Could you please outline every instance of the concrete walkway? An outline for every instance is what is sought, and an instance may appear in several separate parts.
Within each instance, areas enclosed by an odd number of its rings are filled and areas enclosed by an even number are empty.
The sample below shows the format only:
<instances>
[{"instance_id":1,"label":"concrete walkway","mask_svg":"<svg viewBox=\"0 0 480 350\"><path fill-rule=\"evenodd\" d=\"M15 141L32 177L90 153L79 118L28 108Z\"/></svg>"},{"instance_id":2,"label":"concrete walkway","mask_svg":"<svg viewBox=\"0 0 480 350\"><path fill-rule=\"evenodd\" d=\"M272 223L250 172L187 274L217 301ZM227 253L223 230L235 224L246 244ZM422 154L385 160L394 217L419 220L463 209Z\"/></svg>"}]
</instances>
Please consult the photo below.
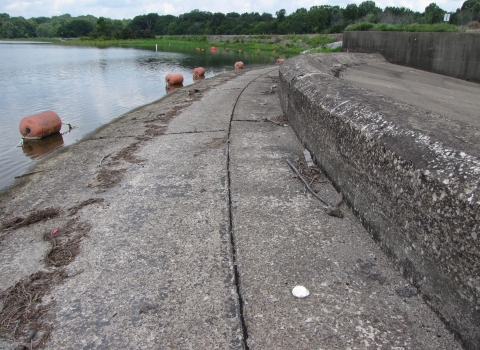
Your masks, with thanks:
<instances>
[{"instance_id":1,"label":"concrete walkway","mask_svg":"<svg viewBox=\"0 0 480 350\"><path fill-rule=\"evenodd\" d=\"M0 317L1 349L23 344L53 349L460 349L453 337L407 282L397 272L345 205L340 205L344 218L327 215L321 202L308 192L286 162L287 158L300 166L303 161L303 148L290 126L286 125L274 86L278 80L278 67L266 67L241 73L231 72L180 90L157 102L133 112L104 128L88 139L54 156L37 167L37 172L1 196L0 290L4 291ZM342 197L319 171L311 185L329 203L337 203ZM32 311L21 318L12 317L8 305L26 295L26 310ZM306 299L296 299L291 292L296 285L304 285L311 293ZM27 225L30 214L41 219Z\"/></svg>"}]
</instances>

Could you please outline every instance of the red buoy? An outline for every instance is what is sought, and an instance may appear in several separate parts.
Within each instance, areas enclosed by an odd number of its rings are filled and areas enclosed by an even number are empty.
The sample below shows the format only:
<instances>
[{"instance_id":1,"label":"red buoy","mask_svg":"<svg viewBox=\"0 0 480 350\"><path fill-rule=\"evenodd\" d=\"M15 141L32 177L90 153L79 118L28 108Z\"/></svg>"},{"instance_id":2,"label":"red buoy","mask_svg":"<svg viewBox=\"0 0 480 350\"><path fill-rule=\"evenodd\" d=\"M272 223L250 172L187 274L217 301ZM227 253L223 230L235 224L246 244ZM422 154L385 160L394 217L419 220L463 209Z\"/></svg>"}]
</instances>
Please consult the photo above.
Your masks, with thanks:
<instances>
[{"instance_id":1,"label":"red buoy","mask_svg":"<svg viewBox=\"0 0 480 350\"><path fill-rule=\"evenodd\" d=\"M202 67L197 67L193 69L193 73L194 77L198 77L206 75L205 74L205 69Z\"/></svg>"},{"instance_id":2,"label":"red buoy","mask_svg":"<svg viewBox=\"0 0 480 350\"><path fill-rule=\"evenodd\" d=\"M276 62L277 65L282 64L284 62L284 58L278 58Z\"/></svg>"},{"instance_id":3,"label":"red buoy","mask_svg":"<svg viewBox=\"0 0 480 350\"><path fill-rule=\"evenodd\" d=\"M214 46L212 46L211 49L211 51L216 51L216 47Z\"/></svg>"},{"instance_id":4,"label":"red buoy","mask_svg":"<svg viewBox=\"0 0 480 350\"><path fill-rule=\"evenodd\" d=\"M243 69L244 65L245 64L241 61L239 61L235 63L235 69Z\"/></svg>"},{"instance_id":5,"label":"red buoy","mask_svg":"<svg viewBox=\"0 0 480 350\"><path fill-rule=\"evenodd\" d=\"M41 113L25 117L20 121L19 129L21 134L23 138L28 139L40 139L55 133L57 133L61 130L62 122L59 116L55 112L51 111L46 111Z\"/></svg>"},{"instance_id":6,"label":"red buoy","mask_svg":"<svg viewBox=\"0 0 480 350\"><path fill-rule=\"evenodd\" d=\"M165 82L169 85L183 84L184 78L182 74L178 73L170 73L172 74L168 74L165 78Z\"/></svg>"}]
</instances>

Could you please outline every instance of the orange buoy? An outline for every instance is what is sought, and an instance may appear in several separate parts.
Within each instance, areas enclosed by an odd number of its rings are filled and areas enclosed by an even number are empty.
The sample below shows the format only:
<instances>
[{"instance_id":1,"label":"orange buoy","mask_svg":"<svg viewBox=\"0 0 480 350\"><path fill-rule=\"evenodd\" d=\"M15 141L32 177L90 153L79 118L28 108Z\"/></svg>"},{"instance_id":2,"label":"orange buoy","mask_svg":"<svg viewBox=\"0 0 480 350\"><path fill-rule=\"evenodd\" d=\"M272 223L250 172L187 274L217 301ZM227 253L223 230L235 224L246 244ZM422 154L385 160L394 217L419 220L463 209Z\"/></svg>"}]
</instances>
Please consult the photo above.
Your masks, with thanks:
<instances>
[{"instance_id":1,"label":"orange buoy","mask_svg":"<svg viewBox=\"0 0 480 350\"><path fill-rule=\"evenodd\" d=\"M271 51L274 53L276 53L276 50Z\"/></svg>"},{"instance_id":2,"label":"orange buoy","mask_svg":"<svg viewBox=\"0 0 480 350\"><path fill-rule=\"evenodd\" d=\"M244 63L240 61L239 61L235 63L235 69L243 69L244 65Z\"/></svg>"},{"instance_id":3,"label":"orange buoy","mask_svg":"<svg viewBox=\"0 0 480 350\"><path fill-rule=\"evenodd\" d=\"M226 48L226 51L230 50L228 49L230 48Z\"/></svg>"},{"instance_id":4,"label":"orange buoy","mask_svg":"<svg viewBox=\"0 0 480 350\"><path fill-rule=\"evenodd\" d=\"M284 58L278 58L276 64L278 65L283 63L284 62Z\"/></svg>"},{"instance_id":5,"label":"orange buoy","mask_svg":"<svg viewBox=\"0 0 480 350\"><path fill-rule=\"evenodd\" d=\"M52 111L46 111L41 113L25 117L20 121L19 129L21 134L23 138L28 139L40 139L60 131L62 124L62 122L58 114Z\"/></svg>"},{"instance_id":6,"label":"orange buoy","mask_svg":"<svg viewBox=\"0 0 480 350\"><path fill-rule=\"evenodd\" d=\"M204 76L205 74L205 69L202 67L197 67L193 69L193 73L194 77Z\"/></svg>"},{"instance_id":7,"label":"orange buoy","mask_svg":"<svg viewBox=\"0 0 480 350\"><path fill-rule=\"evenodd\" d=\"M211 49L211 51L216 51L216 47L214 46L212 46Z\"/></svg>"},{"instance_id":8,"label":"orange buoy","mask_svg":"<svg viewBox=\"0 0 480 350\"><path fill-rule=\"evenodd\" d=\"M182 74L178 73L169 73L165 78L165 83L166 81L167 85L171 85L182 84L184 80L184 78Z\"/></svg>"}]
</instances>

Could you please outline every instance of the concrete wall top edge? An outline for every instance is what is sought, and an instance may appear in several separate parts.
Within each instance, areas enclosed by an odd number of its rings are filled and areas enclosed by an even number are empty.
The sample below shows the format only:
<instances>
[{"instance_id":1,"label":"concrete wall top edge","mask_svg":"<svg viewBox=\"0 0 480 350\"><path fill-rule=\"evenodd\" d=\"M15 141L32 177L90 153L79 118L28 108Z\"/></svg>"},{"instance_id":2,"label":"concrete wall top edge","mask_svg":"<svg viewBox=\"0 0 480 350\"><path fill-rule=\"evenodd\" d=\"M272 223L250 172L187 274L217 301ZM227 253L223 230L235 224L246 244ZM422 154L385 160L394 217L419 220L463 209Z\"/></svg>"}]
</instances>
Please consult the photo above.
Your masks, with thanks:
<instances>
[{"instance_id":1,"label":"concrete wall top edge","mask_svg":"<svg viewBox=\"0 0 480 350\"><path fill-rule=\"evenodd\" d=\"M432 114L419 108L398 102L367 90L352 86L338 77L340 73L349 67L376 62L386 62L382 55L362 53L335 53L327 55L303 55L285 61L280 69L280 74L293 86L298 86L298 90L311 100L318 104L319 110L333 112L331 117L339 118L361 132L365 137L374 139L385 144L386 148L394 152L406 163L410 163L420 175L437 181L445 186L452 193L471 204L480 205L480 190L478 184L480 173L480 159L471 145L459 142L452 135L453 130L430 124L423 128L411 123L409 118L398 118L399 114L414 115L419 121L427 115L432 119ZM443 116L435 115L436 123Z\"/></svg>"}]
</instances>

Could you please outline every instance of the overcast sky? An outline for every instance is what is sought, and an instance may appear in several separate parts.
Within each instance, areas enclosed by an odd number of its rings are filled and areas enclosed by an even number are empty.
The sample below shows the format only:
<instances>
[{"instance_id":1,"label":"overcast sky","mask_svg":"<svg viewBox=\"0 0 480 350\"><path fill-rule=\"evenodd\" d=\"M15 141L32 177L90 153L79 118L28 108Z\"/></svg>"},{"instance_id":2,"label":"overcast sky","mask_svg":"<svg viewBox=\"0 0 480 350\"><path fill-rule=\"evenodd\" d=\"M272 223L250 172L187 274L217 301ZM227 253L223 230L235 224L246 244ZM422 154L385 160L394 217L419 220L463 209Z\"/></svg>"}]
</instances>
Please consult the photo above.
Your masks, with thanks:
<instances>
[{"instance_id":1,"label":"overcast sky","mask_svg":"<svg viewBox=\"0 0 480 350\"><path fill-rule=\"evenodd\" d=\"M289 14L302 7L308 9L312 6L319 5L338 5L342 7L352 3L360 4L362 1L355 0L335 2L330 0L293 0L287 1L283 0L166 0L162 1L156 0L0 0L0 13L8 13L11 17L22 16L26 18L45 16L49 17L68 13L74 16L91 14L96 17L102 16L114 19L131 19L136 16L151 13L178 15L197 9L214 13L219 12L225 13L232 12L242 13L249 12L269 13L274 15L277 10L284 9ZM464 0L417 0L377 0L376 5L382 9L388 6L405 7L416 11L423 12L426 6L435 1L441 8L447 11L454 11L462 5Z\"/></svg>"}]
</instances>

